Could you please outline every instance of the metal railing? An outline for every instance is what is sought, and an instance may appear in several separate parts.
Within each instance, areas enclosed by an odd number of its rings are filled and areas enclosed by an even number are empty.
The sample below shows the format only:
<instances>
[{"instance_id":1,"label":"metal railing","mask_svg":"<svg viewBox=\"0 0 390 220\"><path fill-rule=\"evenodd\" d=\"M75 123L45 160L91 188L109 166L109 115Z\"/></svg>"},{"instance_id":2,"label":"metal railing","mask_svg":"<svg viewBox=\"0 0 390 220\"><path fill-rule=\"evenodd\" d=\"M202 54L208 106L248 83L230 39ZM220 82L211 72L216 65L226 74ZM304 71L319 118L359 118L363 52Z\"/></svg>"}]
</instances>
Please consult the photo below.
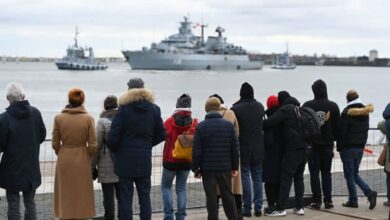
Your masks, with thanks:
<instances>
[{"instance_id":1,"label":"metal railing","mask_svg":"<svg viewBox=\"0 0 390 220\"><path fill-rule=\"evenodd\" d=\"M49 219L53 219L53 192L56 161L56 157L51 147L51 141L47 140L41 145L40 162L42 177L42 184L37 190L36 199L38 218L44 220ZM382 167L377 164L377 159L382 149L382 145L375 145L373 144L380 134L377 129L370 129L367 148L369 153L365 153L360 168L360 175L368 184L382 196L386 195L386 177ZM162 168L162 151L163 145L158 145L153 149L152 168L152 174L151 179L152 183L151 196L153 212L161 212L163 209L160 187ZM205 207L205 197L202 185L200 180L195 179L191 173L187 182L187 208ZM338 153L335 150L335 155L332 166L332 183L334 196L347 196L348 192L343 174L342 163ZM103 201L100 183L94 182L95 196L95 200L97 216L102 216L104 212L103 207ZM7 207L4 190L0 189L0 219L6 219ZM305 173L305 195L311 194L309 174L307 167ZM134 213L139 212L138 202L138 198L135 194L134 199ZM364 195L361 191L358 191L360 196ZM175 192L173 195L175 201Z\"/></svg>"}]
</instances>

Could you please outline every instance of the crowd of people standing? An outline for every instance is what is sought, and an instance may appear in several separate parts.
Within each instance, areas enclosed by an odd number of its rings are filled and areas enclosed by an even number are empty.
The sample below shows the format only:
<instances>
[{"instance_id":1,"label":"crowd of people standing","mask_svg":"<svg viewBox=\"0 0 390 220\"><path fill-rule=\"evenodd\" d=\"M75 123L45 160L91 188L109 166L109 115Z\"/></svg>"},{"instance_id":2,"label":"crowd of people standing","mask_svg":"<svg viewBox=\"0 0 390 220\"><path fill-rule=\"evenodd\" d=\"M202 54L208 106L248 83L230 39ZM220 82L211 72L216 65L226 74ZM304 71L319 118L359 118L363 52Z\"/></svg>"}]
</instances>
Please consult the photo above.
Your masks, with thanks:
<instances>
[{"instance_id":1,"label":"crowd of people standing","mask_svg":"<svg viewBox=\"0 0 390 220\"><path fill-rule=\"evenodd\" d=\"M291 187L294 183L295 197L294 214L304 215L304 188L303 173L308 162L312 195L311 208L320 209L323 202L325 209L333 209L331 169L335 146L340 155L349 194L348 200L341 205L351 208L358 208L356 185L360 187L370 204L370 210L376 206L377 193L359 176L359 168L368 136L369 124L369 115L373 110L373 105L364 105L355 89L346 93L347 106L341 113L337 104L328 99L326 83L322 80L315 81L312 86L314 99L306 102L301 106L300 102L287 91L281 91L276 95L269 95L266 104L267 109L254 97L254 89L248 82L242 83L238 99L229 110L220 94L209 95L205 103L206 118L202 121L193 116L191 96L186 92L177 98L175 111L163 122L160 109L156 104L152 91L146 88L142 79L133 77L127 84L128 90L118 98L112 95L107 96L103 103L104 108L96 125L94 119L87 111L84 105L85 95L82 89L74 88L68 92L68 104L54 119L52 135L52 146L57 158L54 187L54 216L60 219L87 219L96 216L93 183L96 177L102 188L105 219L133 220L133 205L134 185L137 192L142 220L152 219L151 189L152 147L164 142L161 183L161 192L164 209L164 220L185 220L187 199L186 184L191 170L196 178L201 178L206 197L208 220L218 220L219 197L228 220L235 220L253 216L285 216ZM41 183L39 163L39 146L46 138L46 129L39 110L31 106L25 98L25 92L19 83L10 83L6 89L6 97L10 105L0 116L0 150L3 154L0 163L0 187L6 190L8 205L8 216L9 220L20 219L19 194L22 191L25 207L25 219L36 220L35 192ZM311 108L318 117L320 134L308 141L303 134L299 113L299 108ZM390 138L390 105L384 112L386 135ZM172 186L175 180L177 206L176 213L173 203ZM263 183L268 206L263 208Z\"/></svg>"}]
</instances>

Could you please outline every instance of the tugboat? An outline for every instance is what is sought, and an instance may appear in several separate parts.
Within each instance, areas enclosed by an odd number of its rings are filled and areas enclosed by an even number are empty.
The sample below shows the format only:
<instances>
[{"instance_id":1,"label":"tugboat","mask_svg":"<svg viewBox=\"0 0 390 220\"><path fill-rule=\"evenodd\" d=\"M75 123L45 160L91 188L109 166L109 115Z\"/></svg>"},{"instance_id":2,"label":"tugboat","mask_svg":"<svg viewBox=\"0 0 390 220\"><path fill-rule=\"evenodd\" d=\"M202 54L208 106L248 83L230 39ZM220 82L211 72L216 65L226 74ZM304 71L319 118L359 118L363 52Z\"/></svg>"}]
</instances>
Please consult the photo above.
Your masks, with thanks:
<instances>
[{"instance_id":1,"label":"tugboat","mask_svg":"<svg viewBox=\"0 0 390 220\"><path fill-rule=\"evenodd\" d=\"M167 70L203 70L226 69L234 70L247 69L261 69L263 66L263 61L254 61L250 60L247 51L240 46L236 46L227 42L225 37L223 36L224 28L218 27L215 29L219 36L209 36L204 42L204 28L208 26L200 23L193 26L188 17L184 17L184 21L180 22L179 32L170 36L166 39L157 44L152 43L150 48L143 47L141 51L122 51L122 52L132 69ZM197 27L201 27L201 36L197 36L193 34L192 29Z\"/></svg>"},{"instance_id":2,"label":"tugboat","mask_svg":"<svg viewBox=\"0 0 390 220\"><path fill-rule=\"evenodd\" d=\"M92 47L79 47L78 44L77 37L79 33L77 26L76 28L74 40L75 42L73 46L69 46L67 50L67 55L61 59L55 61L55 63L58 69L63 70L104 70L108 68L108 66L104 65L102 65L96 61ZM86 56L86 51L88 54L88 56Z\"/></svg>"},{"instance_id":3,"label":"tugboat","mask_svg":"<svg viewBox=\"0 0 390 220\"><path fill-rule=\"evenodd\" d=\"M287 52L281 53L283 54L277 56L275 61L274 62L273 66L270 68L275 69L284 69L282 70L295 69L296 67L296 65L291 58L288 50L288 46L287 44L286 51Z\"/></svg>"}]
</instances>

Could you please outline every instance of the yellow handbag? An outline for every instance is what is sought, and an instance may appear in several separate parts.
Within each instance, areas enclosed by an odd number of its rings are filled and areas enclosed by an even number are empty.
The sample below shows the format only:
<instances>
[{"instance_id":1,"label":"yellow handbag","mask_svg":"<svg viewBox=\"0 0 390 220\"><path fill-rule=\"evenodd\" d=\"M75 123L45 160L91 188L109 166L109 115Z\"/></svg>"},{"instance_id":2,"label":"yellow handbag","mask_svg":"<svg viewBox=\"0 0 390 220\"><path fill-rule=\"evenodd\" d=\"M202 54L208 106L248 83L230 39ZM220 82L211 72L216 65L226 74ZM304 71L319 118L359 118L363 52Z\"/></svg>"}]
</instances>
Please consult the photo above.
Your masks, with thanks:
<instances>
[{"instance_id":1,"label":"yellow handbag","mask_svg":"<svg viewBox=\"0 0 390 220\"><path fill-rule=\"evenodd\" d=\"M182 134L178 135L177 139L174 144L174 148L172 152L172 155L174 159L192 159L192 147L193 143L194 135L189 134L192 128L194 123L192 123L191 127L188 132L183 132Z\"/></svg>"}]
</instances>

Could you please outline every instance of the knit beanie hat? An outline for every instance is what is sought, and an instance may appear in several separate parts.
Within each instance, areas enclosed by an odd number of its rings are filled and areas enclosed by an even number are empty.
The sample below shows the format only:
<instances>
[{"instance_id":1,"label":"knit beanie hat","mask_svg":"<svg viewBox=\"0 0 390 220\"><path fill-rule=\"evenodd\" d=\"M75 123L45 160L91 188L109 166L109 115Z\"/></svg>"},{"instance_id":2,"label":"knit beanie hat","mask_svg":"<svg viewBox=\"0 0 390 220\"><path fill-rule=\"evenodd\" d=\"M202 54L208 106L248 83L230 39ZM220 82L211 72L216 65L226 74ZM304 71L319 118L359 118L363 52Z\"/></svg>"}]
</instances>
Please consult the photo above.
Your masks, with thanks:
<instances>
[{"instance_id":1,"label":"knit beanie hat","mask_svg":"<svg viewBox=\"0 0 390 220\"><path fill-rule=\"evenodd\" d=\"M132 78L128 81L127 86L128 84L128 89L140 88L144 88L144 81L140 78Z\"/></svg>"},{"instance_id":2,"label":"knit beanie hat","mask_svg":"<svg viewBox=\"0 0 390 220\"><path fill-rule=\"evenodd\" d=\"M347 93L346 98L348 103L349 102L350 102L354 100L359 98L359 97L358 93L354 90L349 90Z\"/></svg>"},{"instance_id":3,"label":"knit beanie hat","mask_svg":"<svg viewBox=\"0 0 390 220\"><path fill-rule=\"evenodd\" d=\"M190 98L189 94L182 94L177 100L176 104L176 108L191 108L191 96Z\"/></svg>"},{"instance_id":4,"label":"knit beanie hat","mask_svg":"<svg viewBox=\"0 0 390 220\"><path fill-rule=\"evenodd\" d=\"M268 109L272 107L276 107L280 106L279 104L278 97L274 95L272 95L268 97L267 100L266 104Z\"/></svg>"},{"instance_id":5,"label":"knit beanie hat","mask_svg":"<svg viewBox=\"0 0 390 220\"><path fill-rule=\"evenodd\" d=\"M254 92L253 87L248 83L246 82L242 84L240 91L240 97L243 99L253 99L254 97Z\"/></svg>"},{"instance_id":6,"label":"knit beanie hat","mask_svg":"<svg viewBox=\"0 0 390 220\"><path fill-rule=\"evenodd\" d=\"M214 97L209 97L211 98L208 98L205 104L205 110L206 112L215 111L219 111L220 109L221 102L220 102L218 98Z\"/></svg>"},{"instance_id":7,"label":"knit beanie hat","mask_svg":"<svg viewBox=\"0 0 390 220\"><path fill-rule=\"evenodd\" d=\"M83 91L79 88L72 88L68 93L68 100L69 104L70 104L75 107L76 106L80 106L84 103L85 95Z\"/></svg>"},{"instance_id":8,"label":"knit beanie hat","mask_svg":"<svg viewBox=\"0 0 390 220\"><path fill-rule=\"evenodd\" d=\"M224 99L223 101L222 97L217 94L212 94L214 95L209 96L209 98L212 97L214 97L218 98L222 105L223 103L224 105Z\"/></svg>"},{"instance_id":9,"label":"knit beanie hat","mask_svg":"<svg viewBox=\"0 0 390 220\"><path fill-rule=\"evenodd\" d=\"M278 98L279 104L283 104L283 102L289 98L290 97L291 97L289 93L286 91L280 91L278 94Z\"/></svg>"}]
</instances>

